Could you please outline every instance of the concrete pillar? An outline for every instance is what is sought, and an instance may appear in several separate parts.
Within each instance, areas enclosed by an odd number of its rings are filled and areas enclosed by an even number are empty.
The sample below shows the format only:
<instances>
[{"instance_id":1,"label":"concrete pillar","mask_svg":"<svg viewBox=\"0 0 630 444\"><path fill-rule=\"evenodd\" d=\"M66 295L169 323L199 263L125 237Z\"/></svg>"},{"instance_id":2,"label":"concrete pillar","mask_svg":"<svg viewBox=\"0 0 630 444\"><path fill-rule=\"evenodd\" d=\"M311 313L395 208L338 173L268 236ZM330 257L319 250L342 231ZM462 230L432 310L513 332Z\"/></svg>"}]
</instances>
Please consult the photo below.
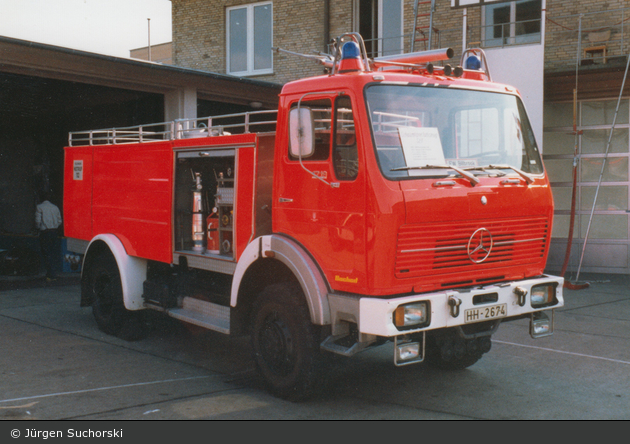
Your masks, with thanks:
<instances>
[{"instance_id":1,"label":"concrete pillar","mask_svg":"<svg viewBox=\"0 0 630 444\"><path fill-rule=\"evenodd\" d=\"M165 108L164 113L165 117L165 121L171 121L179 119L193 119L197 117L197 92L195 88L179 88L165 94L164 104Z\"/></svg>"}]
</instances>

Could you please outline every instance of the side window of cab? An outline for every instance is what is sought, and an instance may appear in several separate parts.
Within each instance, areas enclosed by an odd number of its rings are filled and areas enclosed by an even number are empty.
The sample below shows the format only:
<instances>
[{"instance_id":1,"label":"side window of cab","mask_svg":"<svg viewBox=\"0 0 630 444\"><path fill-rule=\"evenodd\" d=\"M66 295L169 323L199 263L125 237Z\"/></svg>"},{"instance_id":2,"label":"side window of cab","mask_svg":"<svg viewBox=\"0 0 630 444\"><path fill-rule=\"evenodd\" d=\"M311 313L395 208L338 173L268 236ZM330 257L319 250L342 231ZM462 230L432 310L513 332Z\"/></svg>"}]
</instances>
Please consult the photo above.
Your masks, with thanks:
<instances>
[{"instance_id":1,"label":"side window of cab","mask_svg":"<svg viewBox=\"0 0 630 444\"><path fill-rule=\"evenodd\" d=\"M358 156L356 134L351 101L348 96L339 96L335 102L335 111L333 143L333 163L335 174L338 180L343 181L347 181L354 180L358 174Z\"/></svg>"},{"instance_id":2,"label":"side window of cab","mask_svg":"<svg viewBox=\"0 0 630 444\"><path fill-rule=\"evenodd\" d=\"M358 156L355 125L351 100L348 96L342 95L336 98L333 107L331 100L327 99L312 101L302 101L299 105L295 103L291 106L289 124L289 160L307 163L313 161L332 161L332 168L338 181L352 181L358 176Z\"/></svg>"}]
</instances>

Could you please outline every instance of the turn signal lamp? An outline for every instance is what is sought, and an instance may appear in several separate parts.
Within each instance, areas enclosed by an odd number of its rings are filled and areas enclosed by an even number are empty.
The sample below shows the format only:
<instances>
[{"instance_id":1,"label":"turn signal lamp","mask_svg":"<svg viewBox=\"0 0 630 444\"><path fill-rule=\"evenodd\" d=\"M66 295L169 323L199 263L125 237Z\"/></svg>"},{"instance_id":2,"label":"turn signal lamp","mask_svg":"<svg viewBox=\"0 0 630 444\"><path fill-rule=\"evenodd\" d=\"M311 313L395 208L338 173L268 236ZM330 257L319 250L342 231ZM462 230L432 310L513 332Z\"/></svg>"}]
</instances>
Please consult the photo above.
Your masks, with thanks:
<instances>
[{"instance_id":1,"label":"turn signal lamp","mask_svg":"<svg viewBox=\"0 0 630 444\"><path fill-rule=\"evenodd\" d=\"M531 288L530 296L531 306L534 308L539 308L547 306L554 305L557 303L556 294L556 283L547 283L545 284L537 285Z\"/></svg>"},{"instance_id":2,"label":"turn signal lamp","mask_svg":"<svg viewBox=\"0 0 630 444\"><path fill-rule=\"evenodd\" d=\"M394 325L400 330L418 328L429 324L429 304L426 302L418 302L409 304L398 306L394 312Z\"/></svg>"}]
</instances>

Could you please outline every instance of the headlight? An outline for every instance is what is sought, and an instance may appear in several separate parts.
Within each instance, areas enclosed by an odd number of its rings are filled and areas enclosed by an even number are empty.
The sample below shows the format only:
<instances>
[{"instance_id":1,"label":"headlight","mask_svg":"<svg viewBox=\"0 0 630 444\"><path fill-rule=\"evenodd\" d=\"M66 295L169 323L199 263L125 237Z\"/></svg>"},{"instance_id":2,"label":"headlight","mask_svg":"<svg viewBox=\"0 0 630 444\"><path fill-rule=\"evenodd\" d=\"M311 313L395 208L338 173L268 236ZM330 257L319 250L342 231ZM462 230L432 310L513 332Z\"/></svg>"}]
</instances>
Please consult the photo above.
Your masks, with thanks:
<instances>
[{"instance_id":1,"label":"headlight","mask_svg":"<svg viewBox=\"0 0 630 444\"><path fill-rule=\"evenodd\" d=\"M411 342L402 344L396 346L396 361L401 362L415 360L420 356L420 344L417 342Z\"/></svg>"},{"instance_id":2,"label":"headlight","mask_svg":"<svg viewBox=\"0 0 630 444\"><path fill-rule=\"evenodd\" d=\"M552 318L550 319L545 312L535 312L531 314L530 327L530 334L532 338L538 338L546 336L553 334L553 327L554 323L553 318L554 314L552 309L550 311Z\"/></svg>"},{"instance_id":3,"label":"headlight","mask_svg":"<svg viewBox=\"0 0 630 444\"><path fill-rule=\"evenodd\" d=\"M534 308L538 308L557 304L556 291L557 283L548 283L534 286L531 290L530 296L531 306Z\"/></svg>"},{"instance_id":4,"label":"headlight","mask_svg":"<svg viewBox=\"0 0 630 444\"><path fill-rule=\"evenodd\" d=\"M428 302L418 302L414 303L398 306L394 312L394 325L399 329L405 329L418 328L429 323L429 306Z\"/></svg>"}]
</instances>

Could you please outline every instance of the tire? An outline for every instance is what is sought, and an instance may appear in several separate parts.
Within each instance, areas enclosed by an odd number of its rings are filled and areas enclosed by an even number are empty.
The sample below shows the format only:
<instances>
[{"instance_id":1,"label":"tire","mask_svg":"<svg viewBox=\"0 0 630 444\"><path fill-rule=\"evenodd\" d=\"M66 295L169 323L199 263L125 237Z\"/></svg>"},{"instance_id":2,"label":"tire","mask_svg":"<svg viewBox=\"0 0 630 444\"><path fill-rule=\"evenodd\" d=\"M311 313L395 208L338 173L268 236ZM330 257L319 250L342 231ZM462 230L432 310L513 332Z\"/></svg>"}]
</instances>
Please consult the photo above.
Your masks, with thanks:
<instances>
[{"instance_id":1,"label":"tire","mask_svg":"<svg viewBox=\"0 0 630 444\"><path fill-rule=\"evenodd\" d=\"M481 358L483 354L489 351L491 346L490 336L485 336L473 339L464 339L452 335L446 336L428 336L426 346L426 355L425 362L430 366L442 370L453 371L462 370L475 364Z\"/></svg>"},{"instance_id":2,"label":"tire","mask_svg":"<svg viewBox=\"0 0 630 444\"><path fill-rule=\"evenodd\" d=\"M102 254L92 262L92 267L89 273L89 289L92 301L92 312L99 329L106 334L120 337L126 340L136 340L142 337L142 330L138 314L127 310L124 305L120 275L116 261L111 254Z\"/></svg>"},{"instance_id":3,"label":"tire","mask_svg":"<svg viewBox=\"0 0 630 444\"><path fill-rule=\"evenodd\" d=\"M311 322L310 315L301 288L296 284L277 284L268 287L259 295L253 307L251 341L257 370L263 378L272 394L281 398L295 401L302 400L314 394L316 383L320 382L321 356L319 349L319 340L318 329Z\"/></svg>"}]
</instances>

